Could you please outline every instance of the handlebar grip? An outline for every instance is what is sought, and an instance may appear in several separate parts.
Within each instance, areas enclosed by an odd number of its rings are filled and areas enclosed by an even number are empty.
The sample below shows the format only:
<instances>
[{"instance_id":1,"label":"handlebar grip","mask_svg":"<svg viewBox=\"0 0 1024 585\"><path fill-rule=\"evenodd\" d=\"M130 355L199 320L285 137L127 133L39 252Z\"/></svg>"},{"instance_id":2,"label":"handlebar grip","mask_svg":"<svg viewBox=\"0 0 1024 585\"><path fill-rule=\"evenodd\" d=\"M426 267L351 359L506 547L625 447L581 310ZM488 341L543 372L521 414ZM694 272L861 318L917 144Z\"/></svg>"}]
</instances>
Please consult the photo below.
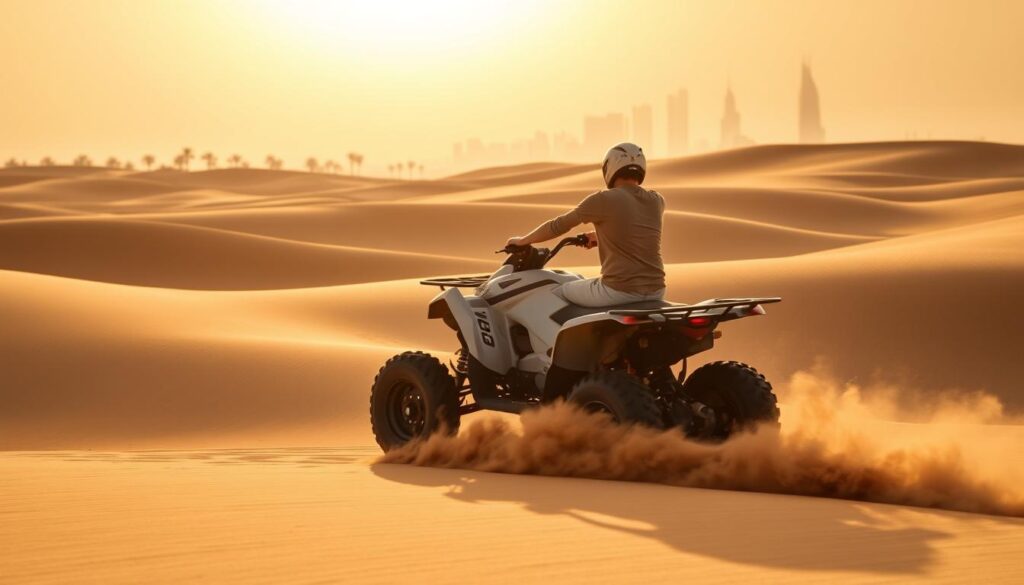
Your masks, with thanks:
<instances>
[{"instance_id":1,"label":"handlebar grip","mask_svg":"<svg viewBox=\"0 0 1024 585\"><path fill-rule=\"evenodd\" d=\"M504 253L507 254L511 254L528 249L531 246L517 246L509 245L502 249L494 252L498 254Z\"/></svg>"}]
</instances>

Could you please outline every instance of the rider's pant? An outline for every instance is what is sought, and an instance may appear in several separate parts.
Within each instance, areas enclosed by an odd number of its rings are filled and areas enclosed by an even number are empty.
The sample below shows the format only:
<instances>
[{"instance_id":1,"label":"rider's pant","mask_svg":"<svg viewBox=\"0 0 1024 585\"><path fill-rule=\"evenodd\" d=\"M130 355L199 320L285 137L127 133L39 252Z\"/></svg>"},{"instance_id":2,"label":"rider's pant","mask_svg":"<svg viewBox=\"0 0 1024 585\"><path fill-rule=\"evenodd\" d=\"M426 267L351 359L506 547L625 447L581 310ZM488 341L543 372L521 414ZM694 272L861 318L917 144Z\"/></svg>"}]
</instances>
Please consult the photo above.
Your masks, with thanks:
<instances>
[{"instance_id":1,"label":"rider's pant","mask_svg":"<svg viewBox=\"0 0 1024 585\"><path fill-rule=\"evenodd\" d=\"M660 300L664 298L665 288L651 293L641 294L618 291L605 285L599 278L592 278L573 281L564 284L560 287L559 291L566 300L576 305L590 307L598 307L619 305L650 300Z\"/></svg>"}]
</instances>

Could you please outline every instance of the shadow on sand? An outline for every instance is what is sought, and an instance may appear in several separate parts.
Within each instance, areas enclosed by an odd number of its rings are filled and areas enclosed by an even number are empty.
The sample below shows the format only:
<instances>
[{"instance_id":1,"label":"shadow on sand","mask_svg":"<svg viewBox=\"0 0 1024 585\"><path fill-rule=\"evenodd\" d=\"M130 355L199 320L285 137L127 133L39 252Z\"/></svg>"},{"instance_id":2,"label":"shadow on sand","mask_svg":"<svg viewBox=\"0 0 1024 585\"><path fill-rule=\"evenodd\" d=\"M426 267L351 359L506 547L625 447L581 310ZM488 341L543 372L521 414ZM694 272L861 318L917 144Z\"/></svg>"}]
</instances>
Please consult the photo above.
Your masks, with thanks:
<instances>
[{"instance_id":1,"label":"shadow on sand","mask_svg":"<svg viewBox=\"0 0 1024 585\"><path fill-rule=\"evenodd\" d=\"M925 574L935 559L934 542L953 536L945 532L908 526L902 510L884 505L793 496L708 490L636 483L618 484L614 491L593 488L608 481L512 475L375 463L370 469L381 479L411 485L448 488L444 496L468 503L513 502L536 514L562 514L587 524L659 541L678 551L743 564L814 571L861 571L886 574ZM916 509L906 514L938 514L965 522L987 522L1003 520L984 516Z\"/></svg>"}]
</instances>

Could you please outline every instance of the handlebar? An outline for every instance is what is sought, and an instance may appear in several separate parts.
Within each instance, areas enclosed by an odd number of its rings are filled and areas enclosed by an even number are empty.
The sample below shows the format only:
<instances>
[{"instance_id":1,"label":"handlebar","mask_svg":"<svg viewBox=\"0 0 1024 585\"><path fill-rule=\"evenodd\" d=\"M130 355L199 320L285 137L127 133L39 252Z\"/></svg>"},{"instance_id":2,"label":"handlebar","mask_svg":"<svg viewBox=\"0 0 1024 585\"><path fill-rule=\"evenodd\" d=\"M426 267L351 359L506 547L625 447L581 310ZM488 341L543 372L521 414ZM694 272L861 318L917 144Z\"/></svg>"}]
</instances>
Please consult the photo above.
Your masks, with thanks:
<instances>
[{"instance_id":1,"label":"handlebar","mask_svg":"<svg viewBox=\"0 0 1024 585\"><path fill-rule=\"evenodd\" d=\"M516 271L542 268L550 260L565 246L570 245L584 247L589 244L589 237L584 233L562 239L553 249L541 248L535 248L531 245L523 246L517 246L509 245L495 253L505 253L511 256L504 262L513 266Z\"/></svg>"},{"instance_id":2,"label":"handlebar","mask_svg":"<svg viewBox=\"0 0 1024 585\"><path fill-rule=\"evenodd\" d=\"M553 256L564 246L569 245L584 247L589 243L589 237L584 233L562 239L551 251L550 255ZM531 245L522 246L508 245L502 249L494 252L498 254L504 253L508 254L512 254L524 252L532 248Z\"/></svg>"}]
</instances>

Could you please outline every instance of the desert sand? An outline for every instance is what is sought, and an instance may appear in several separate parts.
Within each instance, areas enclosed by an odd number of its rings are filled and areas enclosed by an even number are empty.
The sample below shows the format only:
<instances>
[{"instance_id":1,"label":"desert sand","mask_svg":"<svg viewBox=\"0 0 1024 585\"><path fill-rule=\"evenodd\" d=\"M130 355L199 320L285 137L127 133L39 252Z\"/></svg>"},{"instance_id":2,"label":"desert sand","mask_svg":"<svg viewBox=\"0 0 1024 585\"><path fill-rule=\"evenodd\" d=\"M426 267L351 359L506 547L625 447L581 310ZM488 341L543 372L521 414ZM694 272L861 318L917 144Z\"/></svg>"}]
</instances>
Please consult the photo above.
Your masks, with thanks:
<instances>
[{"instance_id":1,"label":"desert sand","mask_svg":"<svg viewBox=\"0 0 1024 585\"><path fill-rule=\"evenodd\" d=\"M436 290L418 285L420 277L487 272L501 261L492 251L601 186L597 167L550 163L481 170L429 182L249 169L138 172L62 167L0 169L0 582L344 582L557 580L595 582L1016 582L1024 549L1024 395L1019 376L1024 336L1024 146L965 142L909 142L808 146L762 146L651 163L647 182L667 198L664 249L671 301L692 302L712 297L780 295L766 316L726 325L717 347L689 364L732 358L755 365L775 384L783 410L782 436L749 436L720 447L681 446L667 438L590 428L582 436L629 445L612 464L566 435L530 435L565 419L513 420L478 413L465 418L462 434L382 461L368 429L367 398L374 374L388 356L412 348L446 356L456 348L453 334L424 313ZM557 264L587 274L596 274L596 254L574 248L560 256ZM534 459L544 444L555 457Z\"/></svg>"}]
</instances>

